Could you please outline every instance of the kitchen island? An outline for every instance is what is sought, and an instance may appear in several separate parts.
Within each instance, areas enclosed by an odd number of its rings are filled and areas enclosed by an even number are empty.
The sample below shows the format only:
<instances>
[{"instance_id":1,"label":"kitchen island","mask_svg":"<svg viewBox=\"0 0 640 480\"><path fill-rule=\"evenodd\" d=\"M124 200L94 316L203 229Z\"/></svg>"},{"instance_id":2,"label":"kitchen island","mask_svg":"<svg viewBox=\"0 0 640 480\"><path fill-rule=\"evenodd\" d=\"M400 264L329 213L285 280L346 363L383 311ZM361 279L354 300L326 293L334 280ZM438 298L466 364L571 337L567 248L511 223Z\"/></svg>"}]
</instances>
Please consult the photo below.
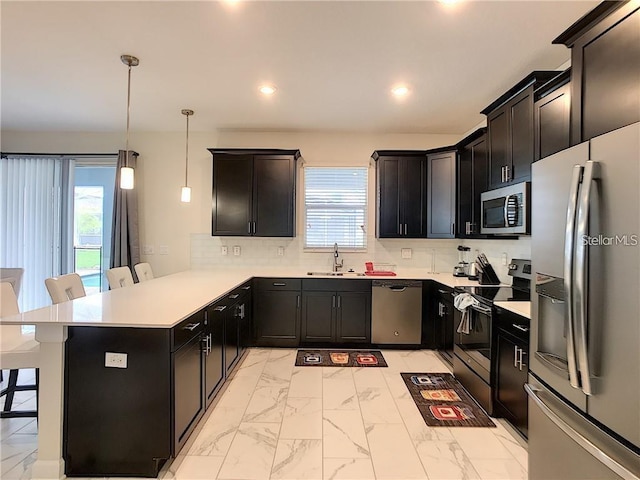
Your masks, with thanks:
<instances>
[{"instance_id":1,"label":"kitchen island","mask_svg":"<svg viewBox=\"0 0 640 480\"><path fill-rule=\"evenodd\" d=\"M70 327L93 327L149 329L172 329L213 302L221 298L239 286L255 277L289 277L308 278L302 269L271 269L227 269L223 271L189 271L163 277L129 287L81 298L68 302L0 319L0 324L27 324L36 325L36 338L41 344L40 391L41 398L46 400L40 402L39 411L38 457L33 468L33 479L64 479L65 465L62 457L63 447L65 347ZM476 284L465 278L457 278L447 274L431 274L419 269L398 272L396 279L409 279L432 280L451 287ZM369 278L346 275L340 278L351 278L355 281Z\"/></svg>"}]
</instances>

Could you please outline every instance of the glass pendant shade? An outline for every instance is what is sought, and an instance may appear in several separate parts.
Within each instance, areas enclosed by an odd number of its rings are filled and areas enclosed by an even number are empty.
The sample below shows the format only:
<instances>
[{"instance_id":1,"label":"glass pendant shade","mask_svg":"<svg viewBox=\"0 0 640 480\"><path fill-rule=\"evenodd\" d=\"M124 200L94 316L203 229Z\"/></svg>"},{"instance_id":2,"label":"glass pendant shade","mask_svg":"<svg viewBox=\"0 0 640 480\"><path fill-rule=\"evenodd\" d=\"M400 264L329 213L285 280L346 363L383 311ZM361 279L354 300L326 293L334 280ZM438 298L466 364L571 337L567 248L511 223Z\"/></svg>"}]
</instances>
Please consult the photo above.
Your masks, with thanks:
<instances>
[{"instance_id":1,"label":"glass pendant shade","mask_svg":"<svg viewBox=\"0 0 640 480\"><path fill-rule=\"evenodd\" d=\"M181 201L185 203L189 203L191 200L191 188L187 186L183 186L181 190Z\"/></svg>"},{"instance_id":2,"label":"glass pendant shade","mask_svg":"<svg viewBox=\"0 0 640 480\"><path fill-rule=\"evenodd\" d=\"M134 188L134 168L126 166L120 169L120 188L126 190L130 190Z\"/></svg>"}]
</instances>

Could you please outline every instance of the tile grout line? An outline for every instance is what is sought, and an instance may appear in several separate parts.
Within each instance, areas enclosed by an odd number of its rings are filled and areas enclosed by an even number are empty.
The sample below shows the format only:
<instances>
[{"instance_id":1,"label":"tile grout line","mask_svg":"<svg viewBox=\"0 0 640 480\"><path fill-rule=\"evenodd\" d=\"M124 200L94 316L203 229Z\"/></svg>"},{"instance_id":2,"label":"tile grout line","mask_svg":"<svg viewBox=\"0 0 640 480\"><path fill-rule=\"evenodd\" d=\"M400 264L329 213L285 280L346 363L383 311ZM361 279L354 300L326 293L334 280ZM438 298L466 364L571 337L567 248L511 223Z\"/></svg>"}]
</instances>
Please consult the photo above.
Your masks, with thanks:
<instances>
[{"instance_id":1,"label":"tile grout line","mask_svg":"<svg viewBox=\"0 0 640 480\"><path fill-rule=\"evenodd\" d=\"M365 434L365 439L367 443L367 446L369 454L369 461L371 465L372 470L374 474L374 479L378 479L376 472L375 466L373 460L372 450L370 445L368 436L366 426L362 412L362 408L360 402L360 395L356 384L354 371L351 371L351 374L358 403L358 409L362 423L363 430ZM363 366L358 368L364 368Z\"/></svg>"}]
</instances>

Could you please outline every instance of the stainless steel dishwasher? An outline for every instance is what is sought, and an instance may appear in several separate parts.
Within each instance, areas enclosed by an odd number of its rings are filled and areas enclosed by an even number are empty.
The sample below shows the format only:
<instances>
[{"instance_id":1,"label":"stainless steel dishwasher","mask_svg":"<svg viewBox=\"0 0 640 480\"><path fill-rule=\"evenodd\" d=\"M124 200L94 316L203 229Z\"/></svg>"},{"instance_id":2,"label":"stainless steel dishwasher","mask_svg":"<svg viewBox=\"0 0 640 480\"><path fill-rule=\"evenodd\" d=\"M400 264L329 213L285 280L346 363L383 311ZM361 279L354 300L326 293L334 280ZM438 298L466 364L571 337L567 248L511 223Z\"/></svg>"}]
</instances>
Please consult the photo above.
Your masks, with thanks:
<instances>
[{"instance_id":1,"label":"stainless steel dishwasher","mask_svg":"<svg viewBox=\"0 0 640 480\"><path fill-rule=\"evenodd\" d=\"M372 343L383 344L421 344L422 311L422 282L406 280L373 280L372 287Z\"/></svg>"}]
</instances>

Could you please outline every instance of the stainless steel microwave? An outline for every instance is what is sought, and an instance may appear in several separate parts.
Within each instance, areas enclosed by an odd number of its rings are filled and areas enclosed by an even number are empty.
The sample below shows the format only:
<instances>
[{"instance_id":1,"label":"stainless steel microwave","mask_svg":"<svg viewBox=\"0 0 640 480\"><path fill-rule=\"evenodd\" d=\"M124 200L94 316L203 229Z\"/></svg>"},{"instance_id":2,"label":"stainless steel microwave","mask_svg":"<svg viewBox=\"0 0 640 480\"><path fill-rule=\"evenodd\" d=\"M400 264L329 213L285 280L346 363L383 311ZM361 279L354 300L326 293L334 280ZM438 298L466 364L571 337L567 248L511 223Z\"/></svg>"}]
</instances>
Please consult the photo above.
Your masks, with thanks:
<instances>
[{"instance_id":1,"label":"stainless steel microwave","mask_svg":"<svg viewBox=\"0 0 640 480\"><path fill-rule=\"evenodd\" d=\"M521 183L481 193L481 234L518 235L530 235L530 181Z\"/></svg>"}]
</instances>

